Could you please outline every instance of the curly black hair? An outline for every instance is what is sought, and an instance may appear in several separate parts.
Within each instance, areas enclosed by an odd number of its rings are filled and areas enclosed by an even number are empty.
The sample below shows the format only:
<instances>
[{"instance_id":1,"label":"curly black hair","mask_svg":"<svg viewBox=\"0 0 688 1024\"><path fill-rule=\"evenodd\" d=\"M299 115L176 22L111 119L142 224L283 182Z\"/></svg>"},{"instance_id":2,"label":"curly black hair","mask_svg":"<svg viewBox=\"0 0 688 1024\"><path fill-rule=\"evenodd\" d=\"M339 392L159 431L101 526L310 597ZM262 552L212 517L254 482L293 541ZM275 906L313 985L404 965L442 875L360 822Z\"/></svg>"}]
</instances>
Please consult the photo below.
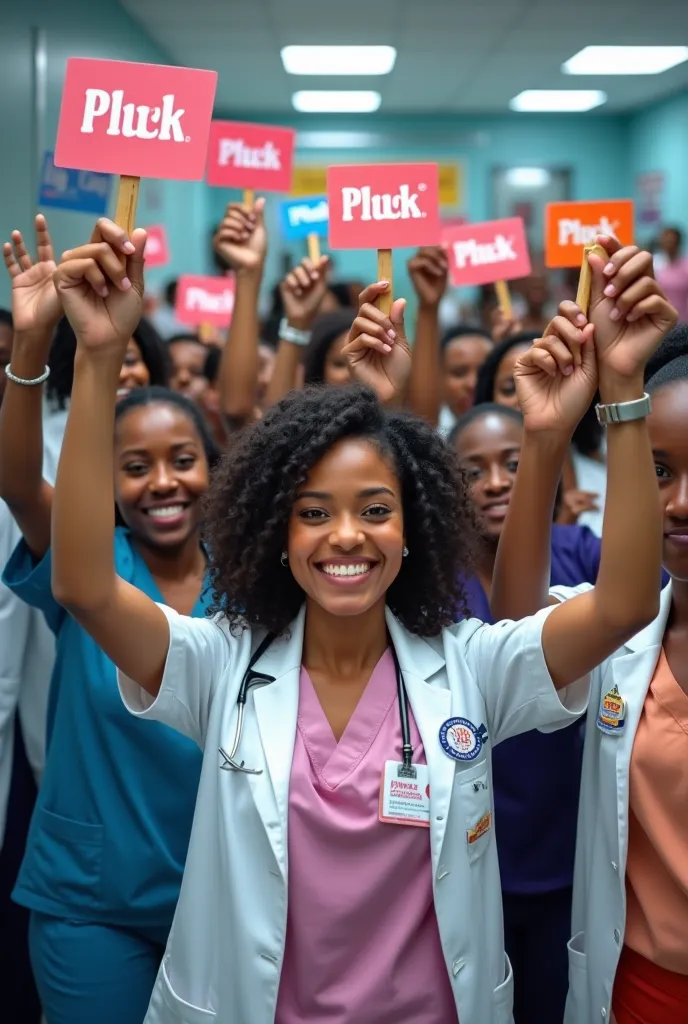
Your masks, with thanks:
<instances>
[{"instance_id":1,"label":"curly black hair","mask_svg":"<svg viewBox=\"0 0 688 1024\"><path fill-rule=\"evenodd\" d=\"M47 398L59 409L64 409L71 394L73 382L74 364L77 343L73 330L67 318L63 317L58 324L52 342L48 363L51 372L46 385ZM169 374L169 361L165 343L147 318L141 318L138 325L133 333L133 337L140 349L142 357L150 376L150 385L164 387L168 384Z\"/></svg>"},{"instance_id":2,"label":"curly black hair","mask_svg":"<svg viewBox=\"0 0 688 1024\"><path fill-rule=\"evenodd\" d=\"M212 612L224 615L235 632L247 627L262 627L279 635L293 619L305 597L289 569L280 565L280 556L286 545L289 519L298 488L304 483L311 468L336 444L346 438L368 438L392 463L400 480L408 555L386 596L391 609L409 631L422 636L433 636L468 610L461 577L470 574L477 537L477 526L457 454L424 422L410 415L384 410L371 390L355 384L340 388L307 388L289 395L266 413L262 420L245 431L217 467L206 502L206 536L211 554L211 579L214 595Z\"/></svg>"}]
</instances>

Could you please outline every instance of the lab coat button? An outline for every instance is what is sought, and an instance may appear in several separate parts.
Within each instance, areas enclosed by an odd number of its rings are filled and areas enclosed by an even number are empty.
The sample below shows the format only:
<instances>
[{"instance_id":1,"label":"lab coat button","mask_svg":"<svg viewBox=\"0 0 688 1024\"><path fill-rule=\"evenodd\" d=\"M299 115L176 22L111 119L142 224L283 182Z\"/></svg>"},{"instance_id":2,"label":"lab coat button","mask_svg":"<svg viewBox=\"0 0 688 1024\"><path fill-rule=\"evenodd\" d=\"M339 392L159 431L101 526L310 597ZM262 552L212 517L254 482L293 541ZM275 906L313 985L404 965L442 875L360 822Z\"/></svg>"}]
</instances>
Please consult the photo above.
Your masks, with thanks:
<instances>
[{"instance_id":1,"label":"lab coat button","mask_svg":"<svg viewBox=\"0 0 688 1024\"><path fill-rule=\"evenodd\" d=\"M619 944L620 940L620 933L619 929L614 929L614 938L617 944Z\"/></svg>"},{"instance_id":2,"label":"lab coat button","mask_svg":"<svg viewBox=\"0 0 688 1024\"><path fill-rule=\"evenodd\" d=\"M456 977L465 964L465 960L458 958L453 961L452 966L452 972L454 977Z\"/></svg>"}]
</instances>

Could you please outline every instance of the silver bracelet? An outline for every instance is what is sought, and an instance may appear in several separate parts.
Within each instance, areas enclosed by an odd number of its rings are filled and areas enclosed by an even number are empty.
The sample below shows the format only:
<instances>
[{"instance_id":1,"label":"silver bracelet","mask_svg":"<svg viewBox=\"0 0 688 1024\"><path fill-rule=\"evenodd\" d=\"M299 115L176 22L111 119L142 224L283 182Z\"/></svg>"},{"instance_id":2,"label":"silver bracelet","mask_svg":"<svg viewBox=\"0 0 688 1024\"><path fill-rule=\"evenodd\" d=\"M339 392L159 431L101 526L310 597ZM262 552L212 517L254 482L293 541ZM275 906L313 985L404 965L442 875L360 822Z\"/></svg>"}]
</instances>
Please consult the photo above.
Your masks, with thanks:
<instances>
[{"instance_id":1,"label":"silver bracelet","mask_svg":"<svg viewBox=\"0 0 688 1024\"><path fill-rule=\"evenodd\" d=\"M606 426L614 424L630 422L645 418L650 414L652 407L650 396L645 392L641 398L621 403L599 404L595 406L596 415L599 423Z\"/></svg>"},{"instance_id":2,"label":"silver bracelet","mask_svg":"<svg viewBox=\"0 0 688 1024\"><path fill-rule=\"evenodd\" d=\"M5 371L6 378L16 384L24 386L35 386L44 383L50 375L50 368L46 365L42 375L34 379L27 379L18 377L11 372L11 364L7 364Z\"/></svg>"},{"instance_id":3,"label":"silver bracelet","mask_svg":"<svg viewBox=\"0 0 688 1024\"><path fill-rule=\"evenodd\" d=\"M283 317L280 323L279 330L279 339L304 347L309 344L311 337L311 331L303 331L289 325L287 318Z\"/></svg>"}]
</instances>

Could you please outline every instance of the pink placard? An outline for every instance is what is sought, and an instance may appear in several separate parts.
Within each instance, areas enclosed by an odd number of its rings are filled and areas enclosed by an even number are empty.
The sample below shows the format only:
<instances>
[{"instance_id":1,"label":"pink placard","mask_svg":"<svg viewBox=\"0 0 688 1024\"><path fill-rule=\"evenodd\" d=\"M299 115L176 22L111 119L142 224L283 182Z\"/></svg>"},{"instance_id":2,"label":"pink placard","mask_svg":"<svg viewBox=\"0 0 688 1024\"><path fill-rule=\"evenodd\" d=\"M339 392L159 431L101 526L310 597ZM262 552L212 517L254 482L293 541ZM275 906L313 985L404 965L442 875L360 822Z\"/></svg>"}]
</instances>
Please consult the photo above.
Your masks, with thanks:
<instances>
[{"instance_id":1,"label":"pink placard","mask_svg":"<svg viewBox=\"0 0 688 1024\"><path fill-rule=\"evenodd\" d=\"M442 241L448 253L451 278L455 286L479 285L521 278L530 275L531 265L524 224L521 218L511 218L447 228L443 231Z\"/></svg>"},{"instance_id":2,"label":"pink placard","mask_svg":"<svg viewBox=\"0 0 688 1024\"><path fill-rule=\"evenodd\" d=\"M218 327L227 327L231 321L234 306L235 288L235 279L231 277L221 277L185 275L178 279L175 310L176 317L180 322L193 325L208 324Z\"/></svg>"},{"instance_id":3,"label":"pink placard","mask_svg":"<svg viewBox=\"0 0 688 1024\"><path fill-rule=\"evenodd\" d=\"M71 58L67 63L54 160L56 166L142 177L194 180L203 178L217 78L217 72L176 67L115 61Z\"/></svg>"},{"instance_id":4,"label":"pink placard","mask_svg":"<svg viewBox=\"0 0 688 1024\"><path fill-rule=\"evenodd\" d=\"M439 211L438 168L436 164L385 164L379 165L358 165L329 167L327 173L329 216L329 246L334 249L387 249L439 244L441 235Z\"/></svg>"},{"instance_id":5,"label":"pink placard","mask_svg":"<svg viewBox=\"0 0 688 1024\"><path fill-rule=\"evenodd\" d=\"M147 240L145 250L145 263L148 268L156 267L166 265L170 259L170 254L166 230L164 225L151 225L146 228L147 234Z\"/></svg>"},{"instance_id":6,"label":"pink placard","mask_svg":"<svg viewBox=\"0 0 688 1024\"><path fill-rule=\"evenodd\" d=\"M288 192L291 187L295 130L281 127L238 122L213 121L211 125L207 167L207 183L213 186L250 189L262 192L269 191Z\"/></svg>"}]
</instances>

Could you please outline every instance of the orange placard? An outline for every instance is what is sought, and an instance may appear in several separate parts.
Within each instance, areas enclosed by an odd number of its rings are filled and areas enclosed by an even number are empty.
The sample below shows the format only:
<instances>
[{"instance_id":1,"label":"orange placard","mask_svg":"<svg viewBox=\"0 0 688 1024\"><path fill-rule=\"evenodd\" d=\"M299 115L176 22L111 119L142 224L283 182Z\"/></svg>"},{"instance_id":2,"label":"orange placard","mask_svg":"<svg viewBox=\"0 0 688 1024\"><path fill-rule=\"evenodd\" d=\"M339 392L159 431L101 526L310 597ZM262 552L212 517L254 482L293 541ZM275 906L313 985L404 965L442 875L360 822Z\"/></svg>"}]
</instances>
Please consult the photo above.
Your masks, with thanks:
<instances>
[{"instance_id":1,"label":"orange placard","mask_svg":"<svg viewBox=\"0 0 688 1024\"><path fill-rule=\"evenodd\" d=\"M633 244L634 205L631 200L606 200L591 202L547 203L545 221L545 265L550 268L560 268L581 266L584 245L592 244L598 234L613 235L624 245Z\"/></svg>"}]
</instances>

